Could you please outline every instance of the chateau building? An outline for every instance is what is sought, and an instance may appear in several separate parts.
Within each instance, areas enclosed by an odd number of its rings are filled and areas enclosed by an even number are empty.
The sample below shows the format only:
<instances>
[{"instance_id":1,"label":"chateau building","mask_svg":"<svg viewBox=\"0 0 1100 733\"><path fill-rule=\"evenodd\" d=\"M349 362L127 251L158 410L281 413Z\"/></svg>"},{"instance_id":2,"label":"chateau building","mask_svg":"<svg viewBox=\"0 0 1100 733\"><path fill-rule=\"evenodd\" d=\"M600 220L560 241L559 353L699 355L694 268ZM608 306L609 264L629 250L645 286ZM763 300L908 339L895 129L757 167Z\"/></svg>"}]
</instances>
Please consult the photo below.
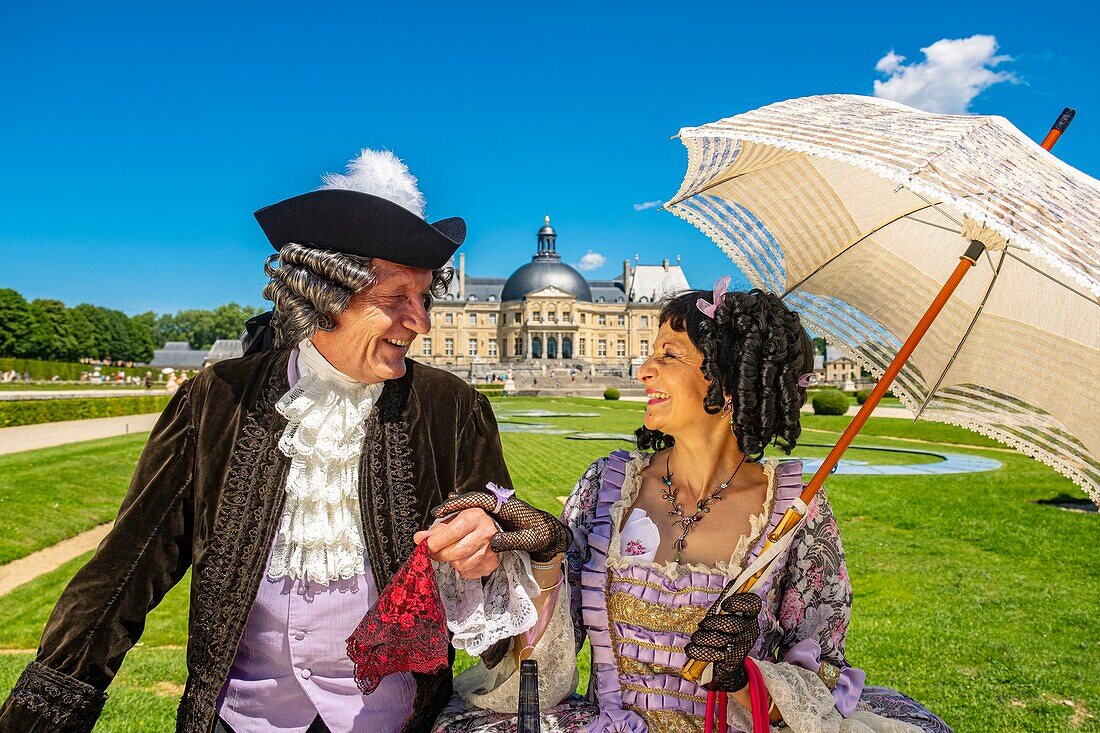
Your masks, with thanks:
<instances>
[{"instance_id":1,"label":"chateau building","mask_svg":"<svg viewBox=\"0 0 1100 733\"><path fill-rule=\"evenodd\" d=\"M468 277L465 254L459 254L455 277L446 296L436 301L431 312L432 331L412 344L409 355L422 362L438 366L468 368L476 376L498 367L521 370L566 367L629 375L632 362L649 356L656 333L660 299L666 294L690 288L681 267L666 259L659 265L645 265L624 261L622 274L612 280L587 280L575 269L562 261L556 250L556 233L547 216L537 236L537 248L530 262L517 269L509 278Z\"/></svg>"}]
</instances>

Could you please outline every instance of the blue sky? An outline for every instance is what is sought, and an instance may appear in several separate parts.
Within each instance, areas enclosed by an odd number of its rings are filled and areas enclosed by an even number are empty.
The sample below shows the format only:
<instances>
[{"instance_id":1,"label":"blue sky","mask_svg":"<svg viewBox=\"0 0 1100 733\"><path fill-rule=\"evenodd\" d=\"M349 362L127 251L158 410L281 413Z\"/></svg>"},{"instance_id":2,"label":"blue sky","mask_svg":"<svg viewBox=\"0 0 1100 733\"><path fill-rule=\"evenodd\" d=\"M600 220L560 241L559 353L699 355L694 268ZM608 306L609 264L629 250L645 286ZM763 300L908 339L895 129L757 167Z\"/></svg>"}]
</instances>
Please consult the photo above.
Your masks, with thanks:
<instances>
[{"instance_id":1,"label":"blue sky","mask_svg":"<svg viewBox=\"0 0 1100 733\"><path fill-rule=\"evenodd\" d=\"M314 188L364 146L390 148L409 164L427 198L429 218L463 215L471 228L465 250L470 274L505 276L531 256L543 214L550 212L564 259L575 264L590 250L607 258L589 277L613 277L635 253L646 263L680 255L691 283L703 286L733 267L699 232L666 212L633 205L668 198L679 186L686 160L675 131L785 98L831 92L868 94L894 70L894 88L931 83L966 89L966 69L935 67L920 51L940 40L993 35L1001 59L985 71L1012 75L982 91L965 106L973 113L1002 115L1039 140L1065 104L1079 108L1078 118L1055 152L1092 176L1100 175L1100 70L1096 39L1100 9L1096 2L1061 2L1048 18L1041 4L955 2L822 4L818 3L587 4L404 4L204 3L17 3L6 10L0 34L0 283L28 296L93 303L132 312L214 306L231 300L259 305L267 243L250 215L256 208ZM906 61L879 64L891 50Z\"/></svg>"}]
</instances>

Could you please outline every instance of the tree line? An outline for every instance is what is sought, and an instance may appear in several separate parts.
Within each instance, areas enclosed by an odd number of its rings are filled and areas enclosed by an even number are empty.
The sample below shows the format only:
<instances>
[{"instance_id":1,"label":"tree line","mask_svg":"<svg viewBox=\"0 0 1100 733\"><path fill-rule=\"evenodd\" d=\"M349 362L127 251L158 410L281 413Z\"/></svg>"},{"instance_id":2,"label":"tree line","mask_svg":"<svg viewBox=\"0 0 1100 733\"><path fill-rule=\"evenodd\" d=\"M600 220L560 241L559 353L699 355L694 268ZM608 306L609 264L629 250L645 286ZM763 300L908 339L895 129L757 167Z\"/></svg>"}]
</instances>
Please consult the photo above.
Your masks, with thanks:
<instances>
[{"instance_id":1,"label":"tree line","mask_svg":"<svg viewBox=\"0 0 1100 733\"><path fill-rule=\"evenodd\" d=\"M246 320L262 312L262 308L229 303L210 310L195 309L181 310L174 314L157 314L151 311L129 316L121 311L83 303L70 308L59 300L37 299L28 301L14 289L0 289L0 356L58 361L80 361L86 359L113 362L148 362L153 358L153 350L168 341L187 341L193 349L208 350L216 339L240 337Z\"/></svg>"}]
</instances>

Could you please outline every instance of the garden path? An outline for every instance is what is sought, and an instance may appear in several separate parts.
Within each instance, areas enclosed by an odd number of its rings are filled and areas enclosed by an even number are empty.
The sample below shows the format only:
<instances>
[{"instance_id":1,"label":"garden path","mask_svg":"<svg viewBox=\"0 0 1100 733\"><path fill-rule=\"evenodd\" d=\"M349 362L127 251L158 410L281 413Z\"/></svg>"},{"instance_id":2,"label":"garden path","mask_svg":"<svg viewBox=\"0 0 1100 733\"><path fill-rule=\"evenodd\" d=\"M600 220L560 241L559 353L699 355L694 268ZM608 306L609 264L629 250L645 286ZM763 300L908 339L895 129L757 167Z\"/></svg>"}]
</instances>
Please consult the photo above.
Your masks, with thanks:
<instances>
[{"instance_id":1,"label":"garden path","mask_svg":"<svg viewBox=\"0 0 1100 733\"><path fill-rule=\"evenodd\" d=\"M17 587L57 568L69 561L87 552L94 550L113 525L113 522L108 522L27 556L0 566L0 596L5 595Z\"/></svg>"},{"instance_id":2,"label":"garden path","mask_svg":"<svg viewBox=\"0 0 1100 733\"><path fill-rule=\"evenodd\" d=\"M149 413L125 416L66 421L0 428L0 454L5 454L54 446L70 443L142 432L150 431L161 413Z\"/></svg>"}]
</instances>

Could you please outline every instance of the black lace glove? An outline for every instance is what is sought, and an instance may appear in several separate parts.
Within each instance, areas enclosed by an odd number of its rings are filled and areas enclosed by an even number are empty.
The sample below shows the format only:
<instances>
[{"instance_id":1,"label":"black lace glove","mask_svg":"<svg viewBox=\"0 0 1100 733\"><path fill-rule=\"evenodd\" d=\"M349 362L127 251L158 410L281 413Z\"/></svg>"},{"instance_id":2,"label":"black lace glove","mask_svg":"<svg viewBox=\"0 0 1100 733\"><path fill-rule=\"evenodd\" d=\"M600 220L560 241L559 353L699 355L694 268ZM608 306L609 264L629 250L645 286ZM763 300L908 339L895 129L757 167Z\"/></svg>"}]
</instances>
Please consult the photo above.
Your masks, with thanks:
<instances>
[{"instance_id":1,"label":"black lace glove","mask_svg":"<svg viewBox=\"0 0 1100 733\"><path fill-rule=\"evenodd\" d=\"M494 494L487 491L473 491L451 497L432 511L437 518L471 508L481 508L496 519L504 530L494 535L490 542L493 551L525 550L535 562L546 562L567 550L571 537L570 531L554 516L513 497L500 502Z\"/></svg>"},{"instance_id":2,"label":"black lace glove","mask_svg":"<svg viewBox=\"0 0 1100 733\"><path fill-rule=\"evenodd\" d=\"M761 598L753 593L744 592L734 594L712 608L699 624L684 651L689 658L713 664L712 680L704 686L710 690L735 692L748 685L748 675L744 666L745 659L760 635L760 630L758 617L761 610Z\"/></svg>"}]
</instances>

